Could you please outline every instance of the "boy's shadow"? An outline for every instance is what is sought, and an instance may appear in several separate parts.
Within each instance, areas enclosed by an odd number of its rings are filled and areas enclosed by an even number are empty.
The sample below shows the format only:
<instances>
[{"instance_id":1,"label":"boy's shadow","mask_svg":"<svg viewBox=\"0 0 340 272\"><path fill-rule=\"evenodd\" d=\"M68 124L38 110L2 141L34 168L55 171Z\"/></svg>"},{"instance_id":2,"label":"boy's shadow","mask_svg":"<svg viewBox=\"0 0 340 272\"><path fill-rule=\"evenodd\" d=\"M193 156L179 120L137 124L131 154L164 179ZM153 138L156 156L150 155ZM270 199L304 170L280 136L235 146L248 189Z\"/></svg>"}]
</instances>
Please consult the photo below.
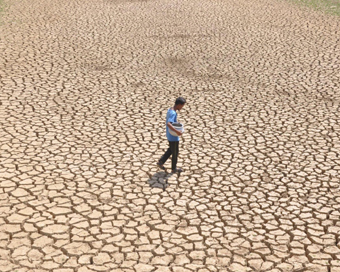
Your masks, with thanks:
<instances>
[{"instance_id":1,"label":"boy's shadow","mask_svg":"<svg viewBox=\"0 0 340 272\"><path fill-rule=\"evenodd\" d=\"M156 173L151 177L149 178L148 182L151 188L160 188L164 190L168 187L170 186L168 182L168 179L174 174L170 172L170 173L162 171Z\"/></svg>"}]
</instances>

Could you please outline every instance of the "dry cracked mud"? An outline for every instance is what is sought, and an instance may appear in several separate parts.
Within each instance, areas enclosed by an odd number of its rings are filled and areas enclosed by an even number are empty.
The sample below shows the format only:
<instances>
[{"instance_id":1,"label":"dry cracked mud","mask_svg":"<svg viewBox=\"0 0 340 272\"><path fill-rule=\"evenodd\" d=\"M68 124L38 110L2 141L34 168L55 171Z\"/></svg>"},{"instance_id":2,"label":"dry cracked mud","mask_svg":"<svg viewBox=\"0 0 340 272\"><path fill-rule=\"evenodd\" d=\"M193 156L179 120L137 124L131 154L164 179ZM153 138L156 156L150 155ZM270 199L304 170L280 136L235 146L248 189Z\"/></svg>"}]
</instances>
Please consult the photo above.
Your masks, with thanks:
<instances>
[{"instance_id":1,"label":"dry cracked mud","mask_svg":"<svg viewBox=\"0 0 340 272\"><path fill-rule=\"evenodd\" d=\"M340 18L297 7L285 1L273 0L57 0L8 0L5 11L1 14L0 43L0 272L99 272L138 271L171 272L260 271L283 272L340 272L340 198L339 181L340 159L340 43ZM186 170L179 176L159 172L155 164L167 147L164 120L167 109L179 94L187 99L187 104L178 116L186 129L180 144L179 165Z\"/></svg>"}]
</instances>

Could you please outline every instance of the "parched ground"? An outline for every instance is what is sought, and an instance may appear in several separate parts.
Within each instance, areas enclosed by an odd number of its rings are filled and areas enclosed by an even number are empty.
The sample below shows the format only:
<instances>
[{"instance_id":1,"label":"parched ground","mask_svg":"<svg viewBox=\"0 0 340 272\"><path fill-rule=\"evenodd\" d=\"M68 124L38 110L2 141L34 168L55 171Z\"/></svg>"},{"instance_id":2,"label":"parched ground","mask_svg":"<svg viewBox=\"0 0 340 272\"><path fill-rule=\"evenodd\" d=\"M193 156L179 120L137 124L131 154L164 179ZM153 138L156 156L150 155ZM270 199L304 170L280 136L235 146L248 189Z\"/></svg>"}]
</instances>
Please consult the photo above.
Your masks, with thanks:
<instances>
[{"instance_id":1,"label":"parched ground","mask_svg":"<svg viewBox=\"0 0 340 272\"><path fill-rule=\"evenodd\" d=\"M211 271L340 272L340 19L278 0L11 0L7 0L0 27L0 272L67 272L110 271L205 272ZM180 94L189 101L178 116L187 130L181 139L179 165L186 170L179 176L160 172L154 165L167 147L164 124L166 111Z\"/></svg>"}]
</instances>

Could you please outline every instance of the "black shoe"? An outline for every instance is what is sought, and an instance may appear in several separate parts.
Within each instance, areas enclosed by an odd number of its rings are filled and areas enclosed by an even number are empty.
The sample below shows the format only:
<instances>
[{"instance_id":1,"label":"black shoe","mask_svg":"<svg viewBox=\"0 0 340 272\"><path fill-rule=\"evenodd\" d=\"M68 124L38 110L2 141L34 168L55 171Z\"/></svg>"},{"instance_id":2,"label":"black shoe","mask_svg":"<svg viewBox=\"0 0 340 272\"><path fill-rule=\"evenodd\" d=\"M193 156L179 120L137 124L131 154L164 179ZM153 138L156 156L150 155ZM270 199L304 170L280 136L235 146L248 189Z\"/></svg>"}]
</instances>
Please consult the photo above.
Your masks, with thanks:
<instances>
[{"instance_id":1,"label":"black shoe","mask_svg":"<svg viewBox=\"0 0 340 272\"><path fill-rule=\"evenodd\" d=\"M172 173L178 173L178 174L183 172L184 171L180 168L175 169L177 170L172 170Z\"/></svg>"},{"instance_id":2,"label":"black shoe","mask_svg":"<svg viewBox=\"0 0 340 272\"><path fill-rule=\"evenodd\" d=\"M158 167L163 170L166 170L163 164L159 161L157 164Z\"/></svg>"}]
</instances>

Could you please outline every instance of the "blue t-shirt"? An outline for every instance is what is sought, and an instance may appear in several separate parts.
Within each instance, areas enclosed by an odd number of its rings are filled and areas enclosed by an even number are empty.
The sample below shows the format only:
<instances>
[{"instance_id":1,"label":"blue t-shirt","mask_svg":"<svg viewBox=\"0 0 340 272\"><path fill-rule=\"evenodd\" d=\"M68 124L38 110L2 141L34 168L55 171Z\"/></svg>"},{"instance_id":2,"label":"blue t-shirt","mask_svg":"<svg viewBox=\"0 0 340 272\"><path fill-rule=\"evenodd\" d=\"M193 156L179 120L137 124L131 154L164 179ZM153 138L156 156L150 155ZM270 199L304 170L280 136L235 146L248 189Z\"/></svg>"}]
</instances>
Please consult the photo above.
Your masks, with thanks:
<instances>
[{"instance_id":1,"label":"blue t-shirt","mask_svg":"<svg viewBox=\"0 0 340 272\"><path fill-rule=\"evenodd\" d=\"M169 130L170 130L168 126L167 127L168 122L175 123L173 122L177 122L177 114L175 110L169 109L167 113L166 120L166 135L168 140L171 141L179 141L179 137L178 136L174 136L170 134Z\"/></svg>"}]
</instances>

